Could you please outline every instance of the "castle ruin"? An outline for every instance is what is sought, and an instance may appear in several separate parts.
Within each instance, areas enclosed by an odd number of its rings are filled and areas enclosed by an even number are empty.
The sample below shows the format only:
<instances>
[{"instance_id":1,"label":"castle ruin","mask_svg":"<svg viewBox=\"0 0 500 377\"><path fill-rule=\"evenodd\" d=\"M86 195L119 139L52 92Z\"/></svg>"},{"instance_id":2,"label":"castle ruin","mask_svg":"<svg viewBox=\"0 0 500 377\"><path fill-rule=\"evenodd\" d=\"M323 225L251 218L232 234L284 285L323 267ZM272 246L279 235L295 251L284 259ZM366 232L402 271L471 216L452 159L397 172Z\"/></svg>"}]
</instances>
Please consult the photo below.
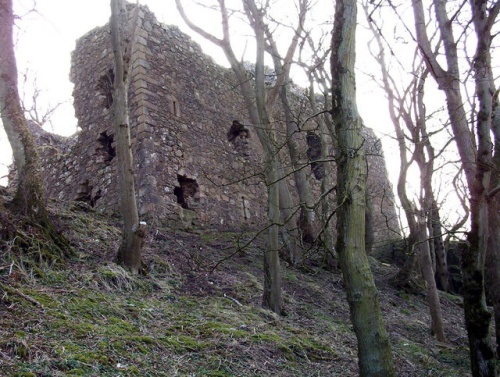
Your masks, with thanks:
<instances>
[{"instance_id":1,"label":"castle ruin","mask_svg":"<svg viewBox=\"0 0 500 377\"><path fill-rule=\"evenodd\" d=\"M249 118L235 77L231 70L218 65L202 51L200 47L176 27L160 24L147 7L140 7L136 32L136 39L131 62L129 97L131 132L136 178L136 190L140 216L150 223L183 224L230 229L261 226L266 223L266 188L261 174L263 167L262 150L256 136L238 135L229 142L227 134L234 119L249 125ZM82 201L99 210L118 212L119 202L116 173L115 142L111 119L113 71L113 55L108 24L88 32L78 40L72 56L71 79L74 84L74 104L80 130L74 137L64 138L47 133L40 129L35 132L41 152L49 196L64 201ZM393 239L395 234L387 227L398 229L393 203L393 197L383 157L376 153L368 156L369 172L369 191L372 198L375 240ZM313 187L319 193L318 166L307 167ZM373 149L379 142L371 130L366 129L367 146ZM302 135L304 154L307 154L307 131ZM280 115L275 115L276 122L282 122Z\"/></svg>"}]
</instances>

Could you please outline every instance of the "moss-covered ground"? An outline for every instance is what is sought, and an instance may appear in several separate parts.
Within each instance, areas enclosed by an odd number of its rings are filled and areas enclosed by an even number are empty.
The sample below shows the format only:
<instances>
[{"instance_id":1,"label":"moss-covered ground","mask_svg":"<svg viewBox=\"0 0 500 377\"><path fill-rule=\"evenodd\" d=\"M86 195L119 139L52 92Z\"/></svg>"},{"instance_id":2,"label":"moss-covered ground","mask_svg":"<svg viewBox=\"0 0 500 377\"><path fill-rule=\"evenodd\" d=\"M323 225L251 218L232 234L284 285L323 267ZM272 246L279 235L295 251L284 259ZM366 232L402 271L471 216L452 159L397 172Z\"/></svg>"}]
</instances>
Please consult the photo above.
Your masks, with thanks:
<instances>
[{"instance_id":1,"label":"moss-covered ground","mask_svg":"<svg viewBox=\"0 0 500 377\"><path fill-rule=\"evenodd\" d=\"M357 376L356 339L349 321L349 314L340 272L326 272L314 263L300 269L283 266L286 317L279 317L261 307L262 275L262 254L266 242L259 237L243 250L235 253L237 244L250 240L252 235L208 230L186 233L163 228L150 229L144 254L145 275L133 276L113 262L120 235L117 219L104 216L82 206L56 207L57 224L73 245L77 255L63 265L38 262L37 268L22 256L22 250L12 248L13 241L3 242L0 263L0 376ZM428 308L424 297L397 292L386 283L396 271L395 267L371 260L380 294L384 319L391 339L398 376L467 376L469 372L467 345L459 299L443 296L442 302L448 343L437 343L430 333Z\"/></svg>"}]
</instances>

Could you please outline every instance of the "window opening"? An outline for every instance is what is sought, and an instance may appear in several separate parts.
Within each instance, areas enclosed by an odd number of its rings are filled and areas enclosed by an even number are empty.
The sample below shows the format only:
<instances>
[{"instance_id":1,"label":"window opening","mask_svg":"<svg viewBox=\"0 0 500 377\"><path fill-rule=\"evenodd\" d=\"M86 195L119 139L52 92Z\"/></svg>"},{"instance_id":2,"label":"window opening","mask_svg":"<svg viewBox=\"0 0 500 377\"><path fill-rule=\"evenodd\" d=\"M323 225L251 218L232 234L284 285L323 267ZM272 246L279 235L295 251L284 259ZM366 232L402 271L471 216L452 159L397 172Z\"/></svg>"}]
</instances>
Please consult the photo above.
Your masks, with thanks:
<instances>
[{"instance_id":1,"label":"window opening","mask_svg":"<svg viewBox=\"0 0 500 377\"><path fill-rule=\"evenodd\" d=\"M195 179L188 178L184 175L178 175L179 187L174 187L174 194L177 198L177 203L181 205L182 208L188 209L192 209L191 207L193 203L200 200L196 197L195 197L199 189L199 185Z\"/></svg>"},{"instance_id":2,"label":"window opening","mask_svg":"<svg viewBox=\"0 0 500 377\"><path fill-rule=\"evenodd\" d=\"M109 164L116 155L116 152L115 147L113 147L114 140L113 135L108 135L106 131L102 132L97 140L100 144L102 146L96 150L103 152L104 156L104 162L108 164Z\"/></svg>"},{"instance_id":3,"label":"window opening","mask_svg":"<svg viewBox=\"0 0 500 377\"><path fill-rule=\"evenodd\" d=\"M110 109L113 103L113 88L115 75L113 69L110 68L104 75L100 77L96 85L96 89L103 98L102 100L102 104L106 109Z\"/></svg>"},{"instance_id":4,"label":"window opening","mask_svg":"<svg viewBox=\"0 0 500 377\"><path fill-rule=\"evenodd\" d=\"M307 134L306 139L308 147L307 154L308 159L310 162L311 170L314 176L317 180L321 180L324 176L324 166L322 162L316 161L321 158L321 151L322 145L320 137L312 131L308 131Z\"/></svg>"}]
</instances>

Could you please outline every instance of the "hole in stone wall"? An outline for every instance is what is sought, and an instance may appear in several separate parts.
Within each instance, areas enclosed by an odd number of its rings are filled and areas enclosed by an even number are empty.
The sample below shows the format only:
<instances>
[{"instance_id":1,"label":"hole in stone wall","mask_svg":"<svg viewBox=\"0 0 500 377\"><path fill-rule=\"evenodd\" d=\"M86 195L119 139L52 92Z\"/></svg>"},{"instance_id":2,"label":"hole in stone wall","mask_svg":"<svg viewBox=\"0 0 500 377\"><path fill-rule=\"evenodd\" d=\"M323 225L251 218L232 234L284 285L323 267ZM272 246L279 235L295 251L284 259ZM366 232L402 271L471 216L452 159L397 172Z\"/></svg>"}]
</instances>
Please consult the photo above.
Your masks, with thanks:
<instances>
[{"instance_id":1,"label":"hole in stone wall","mask_svg":"<svg viewBox=\"0 0 500 377\"><path fill-rule=\"evenodd\" d=\"M100 133L100 135L98 139L98 141L101 145L101 147L97 149L104 154L104 162L109 164L111 161L116 155L116 151L113 145L114 140L113 135L108 135L106 130L105 132Z\"/></svg>"},{"instance_id":2,"label":"hole in stone wall","mask_svg":"<svg viewBox=\"0 0 500 377\"><path fill-rule=\"evenodd\" d=\"M103 97L102 104L106 109L110 109L113 103L113 98L112 93L113 95L114 75L114 71L110 68L104 75L100 77L96 85L96 89L101 96Z\"/></svg>"},{"instance_id":3,"label":"hole in stone wall","mask_svg":"<svg viewBox=\"0 0 500 377\"><path fill-rule=\"evenodd\" d=\"M233 142L235 140L239 137L243 139L246 139L250 137L250 133L248 127L242 124L237 120L233 120L233 122L227 134L227 137L229 142Z\"/></svg>"},{"instance_id":4,"label":"hole in stone wall","mask_svg":"<svg viewBox=\"0 0 500 377\"><path fill-rule=\"evenodd\" d=\"M198 193L199 185L195 179L188 178L182 175L178 175L179 187L174 187L174 193L177 198L177 202L182 207L186 209L192 209L191 206L193 203L193 201L196 202L199 200L194 196Z\"/></svg>"},{"instance_id":5,"label":"hole in stone wall","mask_svg":"<svg viewBox=\"0 0 500 377\"><path fill-rule=\"evenodd\" d=\"M314 176L317 180L321 180L324 176L324 167L322 162L316 161L321 158L321 151L322 145L320 137L312 131L308 131L306 136L307 146L308 144L307 156L310 162L312 172Z\"/></svg>"},{"instance_id":6,"label":"hole in stone wall","mask_svg":"<svg viewBox=\"0 0 500 377\"><path fill-rule=\"evenodd\" d=\"M79 190L75 199L75 201L78 201L83 202L88 204L92 207L94 207L98 199L99 200L102 196L102 194L100 189L96 191L94 195L92 193L93 189L94 188L90 185L88 179L81 184L80 185Z\"/></svg>"}]
</instances>

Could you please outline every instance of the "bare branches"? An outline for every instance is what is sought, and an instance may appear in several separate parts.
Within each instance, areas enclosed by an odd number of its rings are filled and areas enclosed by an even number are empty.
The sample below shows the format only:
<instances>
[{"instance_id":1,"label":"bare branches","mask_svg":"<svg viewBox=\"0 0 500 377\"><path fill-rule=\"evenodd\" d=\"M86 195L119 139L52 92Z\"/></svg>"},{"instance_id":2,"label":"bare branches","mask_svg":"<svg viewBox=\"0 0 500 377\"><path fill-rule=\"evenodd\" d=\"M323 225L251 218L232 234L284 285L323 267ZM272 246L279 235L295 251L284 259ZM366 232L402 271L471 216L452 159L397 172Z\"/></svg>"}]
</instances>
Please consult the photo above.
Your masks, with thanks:
<instances>
[{"instance_id":1,"label":"bare branches","mask_svg":"<svg viewBox=\"0 0 500 377\"><path fill-rule=\"evenodd\" d=\"M219 3L221 6L222 22L224 34L224 40L220 39L202 29L192 22L187 15L184 10L181 0L175 0L178 11L184 21L191 29L206 39L215 44L222 47L226 43L228 43L229 32L228 23L227 13L225 10L225 4L224 0L219 0Z\"/></svg>"}]
</instances>

